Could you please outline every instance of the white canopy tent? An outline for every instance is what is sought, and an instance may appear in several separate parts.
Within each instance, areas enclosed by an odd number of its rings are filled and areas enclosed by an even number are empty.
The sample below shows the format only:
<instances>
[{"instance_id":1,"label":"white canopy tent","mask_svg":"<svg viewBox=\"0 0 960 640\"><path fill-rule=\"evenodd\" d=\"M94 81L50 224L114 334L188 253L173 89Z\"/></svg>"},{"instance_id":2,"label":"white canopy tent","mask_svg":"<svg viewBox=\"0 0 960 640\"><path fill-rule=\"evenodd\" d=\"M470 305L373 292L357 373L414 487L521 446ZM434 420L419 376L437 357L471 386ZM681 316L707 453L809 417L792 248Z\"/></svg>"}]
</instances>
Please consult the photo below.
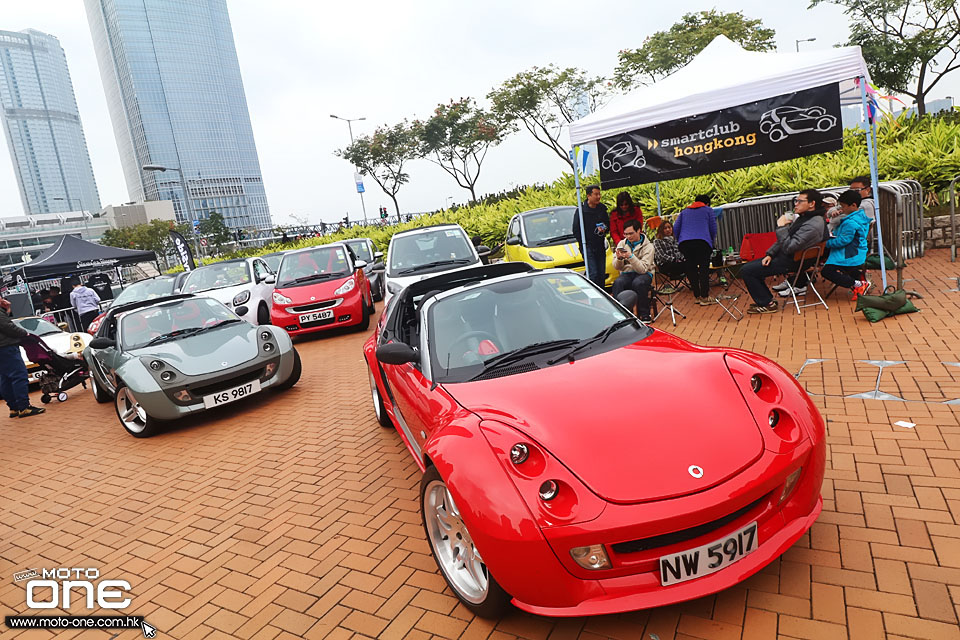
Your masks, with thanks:
<instances>
[{"instance_id":1,"label":"white canopy tent","mask_svg":"<svg viewBox=\"0 0 960 640\"><path fill-rule=\"evenodd\" d=\"M572 123L569 128L571 147L575 150L577 146L645 128L791 93L834 84L838 84L841 106L860 103L867 114L867 86L871 80L859 46L792 53L746 51L721 34L687 65L666 78L648 86L640 87L614 100L595 112ZM875 135L870 125L866 127L874 200L878 204ZM760 158L753 165L777 160ZM876 229L882 245L879 215ZM881 261L883 284L886 288L886 274ZM580 204L579 177L578 182L578 205Z\"/></svg>"}]
</instances>

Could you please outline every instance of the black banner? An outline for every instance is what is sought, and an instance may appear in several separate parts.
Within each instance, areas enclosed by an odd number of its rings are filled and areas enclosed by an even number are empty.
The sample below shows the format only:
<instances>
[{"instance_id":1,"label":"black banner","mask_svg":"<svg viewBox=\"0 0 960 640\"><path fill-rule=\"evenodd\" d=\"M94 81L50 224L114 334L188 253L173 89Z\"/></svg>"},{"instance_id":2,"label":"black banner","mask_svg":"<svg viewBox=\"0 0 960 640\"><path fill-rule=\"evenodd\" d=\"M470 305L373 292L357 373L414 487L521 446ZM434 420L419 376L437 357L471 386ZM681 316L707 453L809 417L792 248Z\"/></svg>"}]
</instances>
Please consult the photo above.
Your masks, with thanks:
<instances>
[{"instance_id":1,"label":"black banner","mask_svg":"<svg viewBox=\"0 0 960 640\"><path fill-rule=\"evenodd\" d=\"M796 92L669 122L598 140L601 182L604 188L619 187L707 174L841 149L843 142L838 84L829 84L812 89Z\"/></svg>"},{"instance_id":2,"label":"black banner","mask_svg":"<svg viewBox=\"0 0 960 640\"><path fill-rule=\"evenodd\" d=\"M170 237L174 245L175 252L184 268L187 272L197 269L188 244L183 236L178 231L170 230Z\"/></svg>"}]
</instances>

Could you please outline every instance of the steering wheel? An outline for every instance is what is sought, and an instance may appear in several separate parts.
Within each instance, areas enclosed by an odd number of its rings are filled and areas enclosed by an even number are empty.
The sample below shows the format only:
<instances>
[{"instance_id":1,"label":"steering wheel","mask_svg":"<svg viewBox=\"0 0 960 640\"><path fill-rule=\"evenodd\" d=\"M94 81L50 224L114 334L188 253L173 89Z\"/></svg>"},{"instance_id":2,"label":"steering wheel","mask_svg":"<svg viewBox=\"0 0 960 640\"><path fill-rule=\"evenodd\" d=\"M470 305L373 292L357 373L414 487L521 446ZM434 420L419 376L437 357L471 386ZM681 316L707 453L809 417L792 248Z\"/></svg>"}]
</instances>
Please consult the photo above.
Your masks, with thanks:
<instances>
[{"instance_id":1,"label":"steering wheel","mask_svg":"<svg viewBox=\"0 0 960 640\"><path fill-rule=\"evenodd\" d=\"M498 342L497 337L486 331L470 331L465 333L449 346L449 353L457 353L458 349L456 347L470 338L477 338L479 342L484 339L489 340L496 346Z\"/></svg>"}]
</instances>

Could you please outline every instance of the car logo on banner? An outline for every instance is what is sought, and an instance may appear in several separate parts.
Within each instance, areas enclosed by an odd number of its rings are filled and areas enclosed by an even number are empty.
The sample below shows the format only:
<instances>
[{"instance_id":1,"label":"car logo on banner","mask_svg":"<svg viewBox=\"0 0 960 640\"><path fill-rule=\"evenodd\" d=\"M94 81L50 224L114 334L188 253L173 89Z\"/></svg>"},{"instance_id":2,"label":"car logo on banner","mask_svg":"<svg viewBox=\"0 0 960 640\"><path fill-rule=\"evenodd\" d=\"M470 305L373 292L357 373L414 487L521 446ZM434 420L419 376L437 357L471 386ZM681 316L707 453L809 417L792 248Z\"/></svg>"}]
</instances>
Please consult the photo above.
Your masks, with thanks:
<instances>
[{"instance_id":1,"label":"car logo on banner","mask_svg":"<svg viewBox=\"0 0 960 640\"><path fill-rule=\"evenodd\" d=\"M646 166L646 159L640 145L635 145L629 141L624 141L613 145L603 154L601 162L601 168L615 172L619 172L627 168L634 167L641 169Z\"/></svg>"},{"instance_id":2,"label":"car logo on banner","mask_svg":"<svg viewBox=\"0 0 960 640\"><path fill-rule=\"evenodd\" d=\"M771 142L777 143L792 135L813 131L820 132L828 131L837 125L837 118L827 113L826 108L819 106L815 106L807 108L786 105L767 111L762 115L759 127L761 132L768 135Z\"/></svg>"}]
</instances>

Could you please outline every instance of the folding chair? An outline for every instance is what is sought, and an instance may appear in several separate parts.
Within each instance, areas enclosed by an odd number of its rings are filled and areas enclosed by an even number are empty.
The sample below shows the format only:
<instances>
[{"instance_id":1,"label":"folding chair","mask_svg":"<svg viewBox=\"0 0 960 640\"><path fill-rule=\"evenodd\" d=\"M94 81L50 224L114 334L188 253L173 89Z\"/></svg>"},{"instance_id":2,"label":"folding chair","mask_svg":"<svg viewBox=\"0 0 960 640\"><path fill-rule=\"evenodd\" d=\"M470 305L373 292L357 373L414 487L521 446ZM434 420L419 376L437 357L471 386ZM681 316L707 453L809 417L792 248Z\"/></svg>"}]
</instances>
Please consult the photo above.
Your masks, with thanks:
<instances>
[{"instance_id":1,"label":"folding chair","mask_svg":"<svg viewBox=\"0 0 960 640\"><path fill-rule=\"evenodd\" d=\"M653 318L655 322L665 311L669 310L673 325L676 326L676 316L686 319L686 315L676 308L674 298L683 288L688 286L685 276L673 277L656 269L653 273L653 282L651 287L652 305L651 309L655 312ZM673 289L669 292L665 292L664 288L669 285ZM656 311L657 301L661 306L660 310Z\"/></svg>"},{"instance_id":2,"label":"folding chair","mask_svg":"<svg viewBox=\"0 0 960 640\"><path fill-rule=\"evenodd\" d=\"M793 304L796 308L799 316L801 308L820 305L830 309L815 287L814 283L819 272L820 264L826 243L822 243L802 251L794 253L794 261L798 263L796 272L787 278L790 284L790 292ZM797 299L796 289L802 273L806 275L808 281L805 292L801 294L805 304L800 305ZM807 294L811 289L819 302L806 303Z\"/></svg>"}]
</instances>

